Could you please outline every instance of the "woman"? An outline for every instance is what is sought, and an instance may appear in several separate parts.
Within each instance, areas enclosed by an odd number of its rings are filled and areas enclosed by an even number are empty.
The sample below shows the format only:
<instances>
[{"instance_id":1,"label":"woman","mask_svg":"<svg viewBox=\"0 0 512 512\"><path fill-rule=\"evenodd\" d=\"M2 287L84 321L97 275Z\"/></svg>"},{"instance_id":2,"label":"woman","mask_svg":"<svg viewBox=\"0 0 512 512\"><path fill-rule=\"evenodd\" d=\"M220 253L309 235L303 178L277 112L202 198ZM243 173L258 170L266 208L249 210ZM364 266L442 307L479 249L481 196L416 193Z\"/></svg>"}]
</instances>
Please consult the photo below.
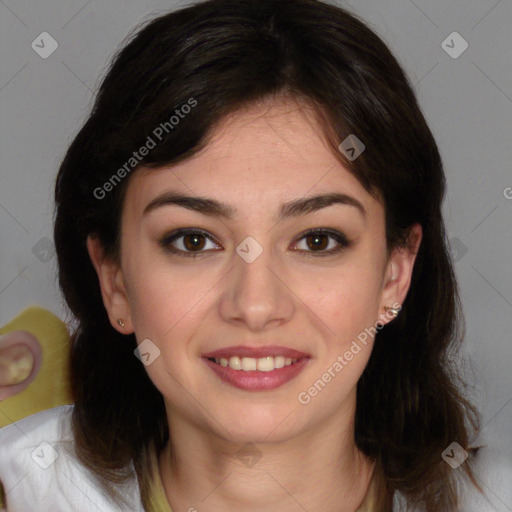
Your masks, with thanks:
<instances>
[{"instance_id":1,"label":"woman","mask_svg":"<svg viewBox=\"0 0 512 512\"><path fill-rule=\"evenodd\" d=\"M33 510L92 510L91 503L101 510L329 511L460 510L463 485L474 486L470 438L478 426L478 414L462 394L448 356L460 341L460 306L440 209L446 186L440 155L405 74L384 43L359 19L340 8L316 0L209 0L160 17L145 25L116 56L100 88L93 111L66 153L57 177L55 235L61 289L78 323L70 352L75 405L53 409L19 423L25 436L14 428L2 432L3 453L22 483L7 493L8 510L28 510L23 489L31 489ZM46 468L34 475L17 459L25 451Z\"/></svg>"}]
</instances>

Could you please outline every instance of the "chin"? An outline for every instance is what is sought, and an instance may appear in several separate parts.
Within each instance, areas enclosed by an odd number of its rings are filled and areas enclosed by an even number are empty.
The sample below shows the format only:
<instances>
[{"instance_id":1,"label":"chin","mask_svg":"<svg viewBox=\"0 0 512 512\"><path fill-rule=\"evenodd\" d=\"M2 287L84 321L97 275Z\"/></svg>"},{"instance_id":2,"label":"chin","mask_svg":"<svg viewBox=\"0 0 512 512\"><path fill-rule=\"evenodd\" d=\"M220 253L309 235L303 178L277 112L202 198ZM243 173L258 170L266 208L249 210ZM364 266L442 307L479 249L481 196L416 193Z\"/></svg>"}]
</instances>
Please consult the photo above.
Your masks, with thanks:
<instances>
[{"instance_id":1,"label":"chin","mask_svg":"<svg viewBox=\"0 0 512 512\"><path fill-rule=\"evenodd\" d=\"M299 433L300 425L296 418L301 409L296 407L284 406L280 403L264 404L254 404L247 403L230 408L224 408L218 411L212 411L212 417L216 418L218 422L209 423L222 438L229 442L237 444L257 443L274 443L283 442L293 437Z\"/></svg>"}]
</instances>

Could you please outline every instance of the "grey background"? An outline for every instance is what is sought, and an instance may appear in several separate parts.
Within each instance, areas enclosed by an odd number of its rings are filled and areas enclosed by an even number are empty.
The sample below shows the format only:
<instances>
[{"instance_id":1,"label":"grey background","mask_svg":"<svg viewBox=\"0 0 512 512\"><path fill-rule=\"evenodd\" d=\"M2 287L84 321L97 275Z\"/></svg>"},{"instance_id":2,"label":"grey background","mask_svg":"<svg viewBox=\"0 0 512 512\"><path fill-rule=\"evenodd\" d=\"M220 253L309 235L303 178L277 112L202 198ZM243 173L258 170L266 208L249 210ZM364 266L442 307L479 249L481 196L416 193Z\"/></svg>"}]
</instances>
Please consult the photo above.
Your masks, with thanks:
<instances>
[{"instance_id":1,"label":"grey background","mask_svg":"<svg viewBox=\"0 0 512 512\"><path fill-rule=\"evenodd\" d=\"M468 377L483 415L481 439L496 447L512 461L512 271L512 229L512 132L510 120L512 115L512 3L508 0L354 0L340 4L361 15L388 44L412 80L422 108L438 142L445 166L449 190L444 205L446 224L454 253L468 331L463 354L468 357ZM65 320L69 319L55 280L56 265L52 250L53 185L59 163L89 110L93 93L106 69L111 56L135 24L186 2L164 1L76 0L58 1L0 0L0 326L5 324L31 303L46 307ZM58 49L46 59L41 58L30 45L45 30L58 42ZM468 49L457 58L450 57L441 44L455 30L468 42Z\"/></svg>"}]
</instances>

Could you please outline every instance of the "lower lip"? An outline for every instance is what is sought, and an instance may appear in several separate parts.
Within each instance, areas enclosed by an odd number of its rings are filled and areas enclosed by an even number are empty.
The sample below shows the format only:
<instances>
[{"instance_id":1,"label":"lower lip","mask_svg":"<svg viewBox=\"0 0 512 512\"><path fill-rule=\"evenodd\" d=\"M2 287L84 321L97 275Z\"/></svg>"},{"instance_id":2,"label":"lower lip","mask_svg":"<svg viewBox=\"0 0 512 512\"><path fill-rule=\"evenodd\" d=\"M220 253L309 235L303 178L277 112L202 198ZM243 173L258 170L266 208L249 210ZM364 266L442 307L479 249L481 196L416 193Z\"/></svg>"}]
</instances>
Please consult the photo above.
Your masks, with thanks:
<instances>
[{"instance_id":1,"label":"lower lip","mask_svg":"<svg viewBox=\"0 0 512 512\"><path fill-rule=\"evenodd\" d=\"M225 382L243 390L252 391L263 391L275 389L288 382L299 374L303 370L309 359L307 356L298 360L297 362L287 366L267 372L257 371L234 370L229 367L224 367L206 358L202 358L215 373L219 377Z\"/></svg>"}]
</instances>

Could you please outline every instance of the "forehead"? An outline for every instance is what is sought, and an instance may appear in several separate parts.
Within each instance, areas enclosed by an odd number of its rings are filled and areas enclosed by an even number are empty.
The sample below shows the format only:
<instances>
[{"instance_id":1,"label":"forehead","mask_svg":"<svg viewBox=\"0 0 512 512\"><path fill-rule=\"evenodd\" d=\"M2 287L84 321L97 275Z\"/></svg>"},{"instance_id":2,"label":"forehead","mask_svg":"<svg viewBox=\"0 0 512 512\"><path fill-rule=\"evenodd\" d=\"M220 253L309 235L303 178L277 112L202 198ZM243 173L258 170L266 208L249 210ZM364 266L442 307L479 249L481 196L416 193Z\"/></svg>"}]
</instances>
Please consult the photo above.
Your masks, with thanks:
<instances>
[{"instance_id":1,"label":"forehead","mask_svg":"<svg viewBox=\"0 0 512 512\"><path fill-rule=\"evenodd\" d=\"M232 205L243 213L256 209L263 211L276 211L276 204L315 194L337 192L349 194L363 203L370 214L377 213L380 205L373 197L369 195L352 173L347 170L329 147L319 126L313 109L309 105L292 101L279 102L251 105L224 118L212 131L208 143L204 149L189 159L178 164L157 169L140 168L132 174L124 202L130 205L129 211L142 213L148 202L167 190L178 191L187 195L210 197Z\"/></svg>"}]
</instances>

